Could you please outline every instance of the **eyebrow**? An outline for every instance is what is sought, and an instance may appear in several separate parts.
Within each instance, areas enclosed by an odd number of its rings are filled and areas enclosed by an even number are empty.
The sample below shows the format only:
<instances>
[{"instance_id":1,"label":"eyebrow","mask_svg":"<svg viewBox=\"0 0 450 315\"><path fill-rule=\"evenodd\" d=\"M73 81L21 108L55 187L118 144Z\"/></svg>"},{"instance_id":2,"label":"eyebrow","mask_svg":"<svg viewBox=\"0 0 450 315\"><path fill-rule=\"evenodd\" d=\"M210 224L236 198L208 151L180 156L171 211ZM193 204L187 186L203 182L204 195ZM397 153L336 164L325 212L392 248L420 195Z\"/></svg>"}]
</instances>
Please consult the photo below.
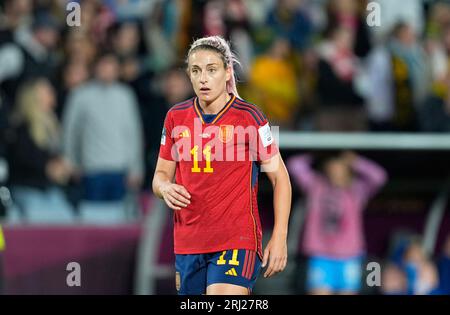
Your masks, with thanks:
<instances>
[{"instance_id":1,"label":"eyebrow","mask_svg":"<svg viewBox=\"0 0 450 315\"><path fill-rule=\"evenodd\" d=\"M211 66L216 66L219 64L215 63L209 63L211 64L207 64L206 67ZM195 65L195 64L191 66L192 68L197 67L198 68L202 68L198 65Z\"/></svg>"}]
</instances>

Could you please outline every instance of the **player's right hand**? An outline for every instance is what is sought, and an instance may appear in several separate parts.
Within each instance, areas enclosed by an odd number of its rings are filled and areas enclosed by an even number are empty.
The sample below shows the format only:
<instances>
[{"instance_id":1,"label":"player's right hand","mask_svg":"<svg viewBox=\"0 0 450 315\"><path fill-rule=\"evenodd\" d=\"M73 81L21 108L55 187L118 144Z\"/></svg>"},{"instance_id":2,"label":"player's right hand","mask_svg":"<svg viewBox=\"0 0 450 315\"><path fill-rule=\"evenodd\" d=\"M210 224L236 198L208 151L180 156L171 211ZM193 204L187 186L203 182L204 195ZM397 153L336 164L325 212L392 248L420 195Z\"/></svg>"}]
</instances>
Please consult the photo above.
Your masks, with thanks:
<instances>
[{"instance_id":1,"label":"player's right hand","mask_svg":"<svg viewBox=\"0 0 450 315\"><path fill-rule=\"evenodd\" d=\"M174 210L180 210L186 207L190 204L190 200L191 196L188 192L185 187L173 183L169 183L163 187L162 186L161 192L162 196L168 207Z\"/></svg>"}]
</instances>

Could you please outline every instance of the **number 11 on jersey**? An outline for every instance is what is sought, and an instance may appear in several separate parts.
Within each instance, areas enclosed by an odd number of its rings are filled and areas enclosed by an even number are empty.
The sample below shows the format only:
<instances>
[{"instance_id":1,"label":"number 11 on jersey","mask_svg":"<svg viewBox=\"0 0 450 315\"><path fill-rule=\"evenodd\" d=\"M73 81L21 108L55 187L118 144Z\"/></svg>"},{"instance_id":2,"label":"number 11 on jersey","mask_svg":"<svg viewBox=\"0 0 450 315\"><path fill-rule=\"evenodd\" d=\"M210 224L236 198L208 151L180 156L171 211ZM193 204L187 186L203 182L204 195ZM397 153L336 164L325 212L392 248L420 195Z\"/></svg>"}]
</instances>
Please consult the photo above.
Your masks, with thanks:
<instances>
[{"instance_id":1,"label":"number 11 on jersey","mask_svg":"<svg viewBox=\"0 0 450 315\"><path fill-rule=\"evenodd\" d=\"M204 173L213 173L214 170L211 166L211 147L207 145L203 151L203 154L205 158L206 163L206 167L202 169ZM199 173L201 172L201 168L199 168L198 163L198 149L199 149L198 145L195 145L191 150L190 152L193 157L193 166L190 170L194 173Z\"/></svg>"}]
</instances>

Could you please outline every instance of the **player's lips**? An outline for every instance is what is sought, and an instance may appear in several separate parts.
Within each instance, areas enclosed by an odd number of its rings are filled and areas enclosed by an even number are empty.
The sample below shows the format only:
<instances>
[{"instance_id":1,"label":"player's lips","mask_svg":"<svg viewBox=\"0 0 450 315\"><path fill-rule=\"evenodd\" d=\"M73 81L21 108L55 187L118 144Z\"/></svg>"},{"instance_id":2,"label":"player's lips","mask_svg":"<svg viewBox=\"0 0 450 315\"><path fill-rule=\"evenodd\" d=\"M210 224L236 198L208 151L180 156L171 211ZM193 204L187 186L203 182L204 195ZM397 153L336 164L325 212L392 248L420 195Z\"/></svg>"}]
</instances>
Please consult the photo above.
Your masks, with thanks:
<instances>
[{"instance_id":1,"label":"player's lips","mask_svg":"<svg viewBox=\"0 0 450 315\"><path fill-rule=\"evenodd\" d=\"M209 92L211 90L209 88L203 87L204 88L200 88L200 92L205 93Z\"/></svg>"}]
</instances>

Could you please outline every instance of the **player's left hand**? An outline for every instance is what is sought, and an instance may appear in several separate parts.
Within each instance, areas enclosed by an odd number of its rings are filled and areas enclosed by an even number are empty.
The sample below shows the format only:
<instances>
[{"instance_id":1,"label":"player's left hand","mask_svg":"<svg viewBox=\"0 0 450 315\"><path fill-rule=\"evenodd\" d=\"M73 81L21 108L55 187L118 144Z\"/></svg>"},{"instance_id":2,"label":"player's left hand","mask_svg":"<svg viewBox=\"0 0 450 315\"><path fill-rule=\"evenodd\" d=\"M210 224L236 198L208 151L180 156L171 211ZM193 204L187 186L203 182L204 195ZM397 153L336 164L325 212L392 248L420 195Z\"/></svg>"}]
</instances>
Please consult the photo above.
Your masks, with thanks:
<instances>
[{"instance_id":1,"label":"player's left hand","mask_svg":"<svg viewBox=\"0 0 450 315\"><path fill-rule=\"evenodd\" d=\"M264 251L262 266L264 268L269 262L269 264L264 274L264 277L269 277L283 271L285 269L287 262L287 242L286 237L276 235L272 235L272 237L266 247Z\"/></svg>"}]
</instances>

